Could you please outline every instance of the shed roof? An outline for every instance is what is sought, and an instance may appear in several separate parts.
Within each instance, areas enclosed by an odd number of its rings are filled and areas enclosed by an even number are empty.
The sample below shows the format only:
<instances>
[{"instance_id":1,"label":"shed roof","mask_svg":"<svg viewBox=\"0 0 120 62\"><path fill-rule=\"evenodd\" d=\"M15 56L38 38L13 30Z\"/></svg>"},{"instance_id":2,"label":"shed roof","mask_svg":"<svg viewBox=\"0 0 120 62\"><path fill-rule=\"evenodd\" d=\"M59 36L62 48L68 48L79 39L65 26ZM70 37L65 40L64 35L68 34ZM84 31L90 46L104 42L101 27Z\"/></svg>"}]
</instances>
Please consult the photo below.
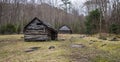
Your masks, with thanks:
<instances>
[{"instance_id":1,"label":"shed roof","mask_svg":"<svg viewBox=\"0 0 120 62\"><path fill-rule=\"evenodd\" d=\"M65 25L61 27L60 28L59 30L71 30L68 26Z\"/></svg>"},{"instance_id":2,"label":"shed roof","mask_svg":"<svg viewBox=\"0 0 120 62\"><path fill-rule=\"evenodd\" d=\"M49 24L49 23L41 21L41 20L36 17L24 27L24 32L28 26L36 20L37 20L47 27L49 29L56 32L58 31L56 30L52 27L53 26Z\"/></svg>"}]
</instances>

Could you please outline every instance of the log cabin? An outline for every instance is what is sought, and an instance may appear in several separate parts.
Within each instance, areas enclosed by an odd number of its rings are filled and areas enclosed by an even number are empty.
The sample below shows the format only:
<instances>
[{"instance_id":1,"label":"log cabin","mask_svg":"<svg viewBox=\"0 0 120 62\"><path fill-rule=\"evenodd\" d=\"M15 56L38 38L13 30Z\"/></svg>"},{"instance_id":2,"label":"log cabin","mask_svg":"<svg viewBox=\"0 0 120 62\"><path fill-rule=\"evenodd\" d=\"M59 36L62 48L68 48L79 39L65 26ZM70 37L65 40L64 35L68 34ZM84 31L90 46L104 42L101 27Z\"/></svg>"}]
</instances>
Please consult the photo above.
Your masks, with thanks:
<instances>
[{"instance_id":1,"label":"log cabin","mask_svg":"<svg viewBox=\"0 0 120 62\"><path fill-rule=\"evenodd\" d=\"M71 28L66 25L64 25L59 28L59 33L62 34L72 34L72 30L70 29Z\"/></svg>"},{"instance_id":2,"label":"log cabin","mask_svg":"<svg viewBox=\"0 0 120 62\"><path fill-rule=\"evenodd\" d=\"M40 20L36 17L24 27L24 37L25 41L39 41L52 40L56 40L57 38L58 33L55 29L51 27L51 25Z\"/></svg>"}]
</instances>

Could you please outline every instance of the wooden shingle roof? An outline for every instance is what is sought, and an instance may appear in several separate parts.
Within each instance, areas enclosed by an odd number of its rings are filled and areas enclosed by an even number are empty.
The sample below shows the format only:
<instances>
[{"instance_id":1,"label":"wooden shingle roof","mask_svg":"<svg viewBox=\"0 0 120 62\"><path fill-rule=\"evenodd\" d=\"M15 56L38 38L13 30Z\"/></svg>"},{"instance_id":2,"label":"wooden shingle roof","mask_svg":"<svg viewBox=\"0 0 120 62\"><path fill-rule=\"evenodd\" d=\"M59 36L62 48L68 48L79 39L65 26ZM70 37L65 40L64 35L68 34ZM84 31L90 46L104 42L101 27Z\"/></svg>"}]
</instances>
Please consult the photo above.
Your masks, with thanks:
<instances>
[{"instance_id":1,"label":"wooden shingle roof","mask_svg":"<svg viewBox=\"0 0 120 62\"><path fill-rule=\"evenodd\" d=\"M64 25L60 27L59 30L67 30L67 31L71 30L68 26Z\"/></svg>"},{"instance_id":2,"label":"wooden shingle roof","mask_svg":"<svg viewBox=\"0 0 120 62\"><path fill-rule=\"evenodd\" d=\"M49 23L41 21L41 20L36 17L24 27L24 32L26 30L28 26L36 20L38 20L40 22L50 30L51 30L57 33L57 29L56 31Z\"/></svg>"}]
</instances>

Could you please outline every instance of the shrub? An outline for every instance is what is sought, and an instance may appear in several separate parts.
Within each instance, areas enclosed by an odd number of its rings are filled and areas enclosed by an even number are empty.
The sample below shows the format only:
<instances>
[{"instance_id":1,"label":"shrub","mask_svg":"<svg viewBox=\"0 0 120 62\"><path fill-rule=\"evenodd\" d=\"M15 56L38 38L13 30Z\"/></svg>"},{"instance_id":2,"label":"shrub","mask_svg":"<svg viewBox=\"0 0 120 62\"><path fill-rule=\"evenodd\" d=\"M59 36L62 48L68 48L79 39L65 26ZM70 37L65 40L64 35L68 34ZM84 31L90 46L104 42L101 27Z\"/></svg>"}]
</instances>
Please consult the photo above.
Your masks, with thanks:
<instances>
[{"instance_id":1,"label":"shrub","mask_svg":"<svg viewBox=\"0 0 120 62\"><path fill-rule=\"evenodd\" d=\"M109 32L113 34L119 34L120 29L120 25L115 24L111 24L113 25L110 25Z\"/></svg>"},{"instance_id":2,"label":"shrub","mask_svg":"<svg viewBox=\"0 0 120 62\"><path fill-rule=\"evenodd\" d=\"M11 34L16 33L16 29L15 25L11 24L5 24L7 25L2 25L0 28L0 33L3 34Z\"/></svg>"},{"instance_id":3,"label":"shrub","mask_svg":"<svg viewBox=\"0 0 120 62\"><path fill-rule=\"evenodd\" d=\"M21 25L19 24L17 25L16 26L16 33L19 34L21 30Z\"/></svg>"},{"instance_id":4,"label":"shrub","mask_svg":"<svg viewBox=\"0 0 120 62\"><path fill-rule=\"evenodd\" d=\"M0 33L3 34L4 34L6 29L6 25L2 25L1 27L0 25Z\"/></svg>"},{"instance_id":5,"label":"shrub","mask_svg":"<svg viewBox=\"0 0 120 62\"><path fill-rule=\"evenodd\" d=\"M99 24L100 15L100 11L97 9L92 11L91 11L87 17L86 18L85 24L86 26L86 34L94 34L98 32Z\"/></svg>"}]
</instances>

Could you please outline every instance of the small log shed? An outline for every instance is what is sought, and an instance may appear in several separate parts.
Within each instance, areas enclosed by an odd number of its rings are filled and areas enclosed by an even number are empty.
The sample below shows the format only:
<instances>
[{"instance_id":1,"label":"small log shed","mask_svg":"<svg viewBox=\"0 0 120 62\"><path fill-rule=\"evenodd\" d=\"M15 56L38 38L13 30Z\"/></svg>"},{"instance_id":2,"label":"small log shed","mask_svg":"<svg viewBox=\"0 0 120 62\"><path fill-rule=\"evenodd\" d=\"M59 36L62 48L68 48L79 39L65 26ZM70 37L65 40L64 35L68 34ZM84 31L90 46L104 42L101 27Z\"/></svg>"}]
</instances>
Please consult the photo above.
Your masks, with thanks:
<instances>
[{"instance_id":1,"label":"small log shed","mask_svg":"<svg viewBox=\"0 0 120 62\"><path fill-rule=\"evenodd\" d=\"M71 28L66 25L64 25L59 28L59 33L62 34L72 34L72 30L70 29Z\"/></svg>"},{"instance_id":2,"label":"small log shed","mask_svg":"<svg viewBox=\"0 0 120 62\"><path fill-rule=\"evenodd\" d=\"M51 25L40 20L36 17L24 27L24 37L25 41L39 41L52 40L56 40L57 38L58 33L55 29L51 27Z\"/></svg>"}]
</instances>

